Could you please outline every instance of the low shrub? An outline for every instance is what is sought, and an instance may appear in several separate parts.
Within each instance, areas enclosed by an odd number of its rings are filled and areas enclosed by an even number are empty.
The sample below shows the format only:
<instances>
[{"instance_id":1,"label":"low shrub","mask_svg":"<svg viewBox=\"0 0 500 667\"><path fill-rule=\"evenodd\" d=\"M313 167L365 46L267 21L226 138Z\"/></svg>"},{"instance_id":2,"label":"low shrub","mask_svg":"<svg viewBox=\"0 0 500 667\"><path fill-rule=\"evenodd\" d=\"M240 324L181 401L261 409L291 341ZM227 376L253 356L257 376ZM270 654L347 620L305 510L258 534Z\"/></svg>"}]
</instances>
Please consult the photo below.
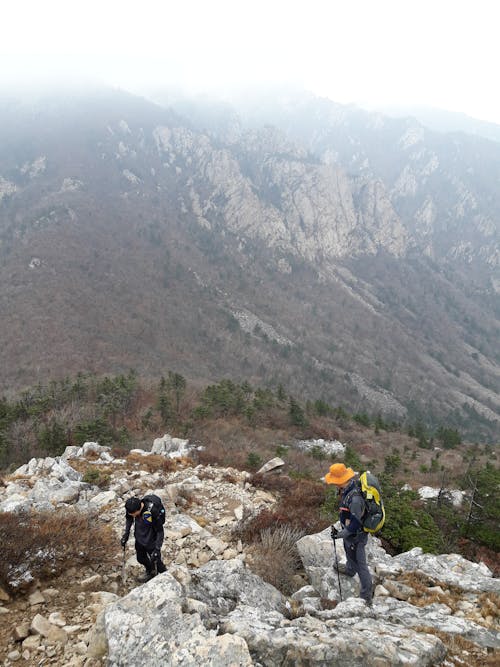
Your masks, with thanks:
<instances>
[{"instance_id":1,"label":"low shrub","mask_svg":"<svg viewBox=\"0 0 500 667\"><path fill-rule=\"evenodd\" d=\"M161 470L165 472L170 472L176 470L177 464L175 459L168 458L162 455L156 454L143 455L139 453L130 453L126 458L128 464L147 471L150 472L155 472Z\"/></svg>"},{"instance_id":2,"label":"low shrub","mask_svg":"<svg viewBox=\"0 0 500 667\"><path fill-rule=\"evenodd\" d=\"M322 484L309 480L299 480L283 477L279 483L281 487L281 497L272 509L265 509L248 520L238 529L238 533L242 540L249 544L259 540L261 531L268 529L277 530L279 526L285 525L309 534L321 531L329 524L321 515L320 510L325 498L325 490ZM255 476L258 481L265 478ZM266 487L270 490L278 490Z\"/></svg>"},{"instance_id":3,"label":"low shrub","mask_svg":"<svg viewBox=\"0 0 500 667\"><path fill-rule=\"evenodd\" d=\"M274 474L254 474L251 480L252 485L255 487L274 492L287 492L294 483L292 479L286 475Z\"/></svg>"},{"instance_id":4,"label":"low shrub","mask_svg":"<svg viewBox=\"0 0 500 667\"><path fill-rule=\"evenodd\" d=\"M110 525L101 525L93 516L70 511L62 513L40 513L36 512L23 514L0 513L0 585L12 593L22 591L32 583L33 579L48 579L56 576L73 566L91 566L111 561L115 553L116 538Z\"/></svg>"},{"instance_id":5,"label":"low shrub","mask_svg":"<svg viewBox=\"0 0 500 667\"><path fill-rule=\"evenodd\" d=\"M293 577L301 565L301 561L295 543L304 535L304 531L293 528L288 525L282 525L275 528L268 528L261 531L258 539L251 548L251 569L265 581L271 584L285 595L289 595L294 592Z\"/></svg>"},{"instance_id":6,"label":"low shrub","mask_svg":"<svg viewBox=\"0 0 500 667\"><path fill-rule=\"evenodd\" d=\"M103 489L108 487L111 478L109 473L100 469L96 467L89 467L84 473L82 479L83 482L91 484Z\"/></svg>"}]
</instances>

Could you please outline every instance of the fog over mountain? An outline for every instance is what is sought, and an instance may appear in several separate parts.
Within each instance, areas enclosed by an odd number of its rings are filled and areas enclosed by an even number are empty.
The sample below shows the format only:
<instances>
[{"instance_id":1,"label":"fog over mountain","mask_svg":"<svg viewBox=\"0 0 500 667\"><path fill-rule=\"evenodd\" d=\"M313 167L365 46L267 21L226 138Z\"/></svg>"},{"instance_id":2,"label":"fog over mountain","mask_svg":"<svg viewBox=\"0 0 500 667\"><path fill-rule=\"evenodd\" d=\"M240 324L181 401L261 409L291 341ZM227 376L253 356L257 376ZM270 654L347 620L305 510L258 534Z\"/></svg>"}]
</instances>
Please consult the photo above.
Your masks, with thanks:
<instances>
[{"instance_id":1,"label":"fog over mountain","mask_svg":"<svg viewBox=\"0 0 500 667\"><path fill-rule=\"evenodd\" d=\"M409 106L405 107L382 107L377 110L389 116L398 118L405 117L413 117L430 129L446 133L459 132L474 135L495 141L500 143L500 126L495 123L479 120L471 117L464 113L452 112L430 107Z\"/></svg>"},{"instance_id":2,"label":"fog over mountain","mask_svg":"<svg viewBox=\"0 0 500 667\"><path fill-rule=\"evenodd\" d=\"M407 422L442 423L459 428L473 440L497 439L499 423L499 292L500 144L477 135L440 133L410 117L392 118L303 93L249 99L231 104L158 91L150 99L104 88L28 101L5 95L0 100L0 359L3 391L83 370L110 373L133 368L153 378L170 368L203 382L228 377L288 387L297 394Z\"/></svg>"}]
</instances>

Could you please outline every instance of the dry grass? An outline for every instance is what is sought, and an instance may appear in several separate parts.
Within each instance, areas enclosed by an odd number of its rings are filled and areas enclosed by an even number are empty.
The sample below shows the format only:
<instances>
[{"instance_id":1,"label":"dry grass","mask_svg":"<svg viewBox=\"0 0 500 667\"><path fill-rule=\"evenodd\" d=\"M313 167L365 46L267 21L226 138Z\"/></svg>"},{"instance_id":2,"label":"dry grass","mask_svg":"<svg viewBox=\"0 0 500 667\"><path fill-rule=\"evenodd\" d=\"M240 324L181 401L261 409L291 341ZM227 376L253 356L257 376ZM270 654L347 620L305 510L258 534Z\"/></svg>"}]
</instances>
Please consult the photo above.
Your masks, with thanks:
<instances>
[{"instance_id":1,"label":"dry grass","mask_svg":"<svg viewBox=\"0 0 500 667\"><path fill-rule=\"evenodd\" d=\"M175 471L180 465L186 465L187 459L180 460L168 458L159 454L142 455L138 453L129 453L126 458L127 463L130 469L141 469L150 472L154 472L158 471L169 472Z\"/></svg>"},{"instance_id":2,"label":"dry grass","mask_svg":"<svg viewBox=\"0 0 500 667\"><path fill-rule=\"evenodd\" d=\"M253 545L249 551L251 557L250 564L251 569L265 581L271 584L285 595L293 593L293 577L300 566L301 561L295 543L304 535L303 531L284 525L274 529L268 528L261 531L258 540Z\"/></svg>"},{"instance_id":3,"label":"dry grass","mask_svg":"<svg viewBox=\"0 0 500 667\"><path fill-rule=\"evenodd\" d=\"M480 614L485 619L491 617L494 622L498 623L500 619L500 595L493 592L485 592L478 597L478 603L480 606Z\"/></svg>"},{"instance_id":4,"label":"dry grass","mask_svg":"<svg viewBox=\"0 0 500 667\"><path fill-rule=\"evenodd\" d=\"M409 601L416 606L423 607L435 603L446 604L454 613L460 610L459 604L463 599L463 592L460 588L426 578L413 572L400 575L398 580L413 588L417 594L410 597ZM488 627L498 624L500 617L500 595L493 592L485 592L477 597L477 608L471 617L475 622ZM443 589L443 593L439 593L428 588L439 586ZM466 613L465 616L471 616Z\"/></svg>"},{"instance_id":5,"label":"dry grass","mask_svg":"<svg viewBox=\"0 0 500 667\"><path fill-rule=\"evenodd\" d=\"M64 513L38 513L24 514L0 513L0 584L13 593L20 592L30 579L22 574L30 573L31 577L45 579L57 576L70 567L95 565L112 560L115 553L116 538L111 527L97 522L94 516L69 511Z\"/></svg>"},{"instance_id":6,"label":"dry grass","mask_svg":"<svg viewBox=\"0 0 500 667\"><path fill-rule=\"evenodd\" d=\"M446 661L458 667L497 667L500 663L500 651L487 649L480 647L458 634L449 634L428 626L419 626L412 628L417 632L429 634L436 636L442 641L447 650Z\"/></svg>"},{"instance_id":7,"label":"dry grass","mask_svg":"<svg viewBox=\"0 0 500 667\"><path fill-rule=\"evenodd\" d=\"M458 604L463 598L463 591L456 587L428 578L424 575L413 572L400 574L397 579L415 590L415 595L409 597L409 601L416 606L423 607L434 603L445 604L451 608L454 613L459 610ZM439 586L444 590L443 594L428 589Z\"/></svg>"}]
</instances>

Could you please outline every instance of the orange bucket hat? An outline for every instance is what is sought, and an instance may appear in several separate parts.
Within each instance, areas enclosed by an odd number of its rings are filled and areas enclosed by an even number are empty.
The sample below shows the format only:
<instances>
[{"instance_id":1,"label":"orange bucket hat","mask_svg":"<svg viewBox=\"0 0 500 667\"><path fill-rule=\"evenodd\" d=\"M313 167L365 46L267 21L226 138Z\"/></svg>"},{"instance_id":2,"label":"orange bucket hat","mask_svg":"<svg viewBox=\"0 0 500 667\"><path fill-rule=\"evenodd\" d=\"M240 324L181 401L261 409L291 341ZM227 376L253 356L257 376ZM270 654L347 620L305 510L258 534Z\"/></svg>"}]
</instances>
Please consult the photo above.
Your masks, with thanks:
<instances>
[{"instance_id":1,"label":"orange bucket hat","mask_svg":"<svg viewBox=\"0 0 500 667\"><path fill-rule=\"evenodd\" d=\"M325 476L325 480L327 484L343 485L353 477L355 476L355 472L349 467L348 469L343 463L335 463L330 466L329 471Z\"/></svg>"}]
</instances>

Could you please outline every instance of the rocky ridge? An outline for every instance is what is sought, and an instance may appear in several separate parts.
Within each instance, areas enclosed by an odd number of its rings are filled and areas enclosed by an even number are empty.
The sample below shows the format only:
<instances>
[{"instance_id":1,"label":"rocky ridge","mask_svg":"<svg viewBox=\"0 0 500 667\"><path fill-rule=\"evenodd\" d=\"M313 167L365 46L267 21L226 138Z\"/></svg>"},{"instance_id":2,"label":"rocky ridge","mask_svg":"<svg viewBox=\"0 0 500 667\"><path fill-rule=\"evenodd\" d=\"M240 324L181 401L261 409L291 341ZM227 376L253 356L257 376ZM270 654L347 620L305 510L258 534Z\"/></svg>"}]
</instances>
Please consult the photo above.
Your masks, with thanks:
<instances>
[{"instance_id":1,"label":"rocky ridge","mask_svg":"<svg viewBox=\"0 0 500 667\"><path fill-rule=\"evenodd\" d=\"M5 616L0 641L5 644L4 667L16 664L80 666L115 665L210 665L224 667L236 665L438 665L487 664L500 650L499 606L500 585L484 564L474 564L455 554L434 556L417 549L391 558L374 537L369 540L368 559L377 583L373 608L357 598L357 581L333 572L334 552L328 529L319 534L304 536L297 544L305 571L296 577L296 591L288 598L252 572L252 555L234 531L246 517L274 504L274 495L252 487L250 474L232 469L197 466L184 457L172 471L158 467L158 459L176 458L190 449L188 442L165 436L154 441L151 453L136 449L125 459L114 458L109 449L93 443L67 448L61 457L32 460L7 477L0 491L0 512L44 511L63 512L71 508L94 513L98 520L115 528L117 548L116 568L72 569L51 584L24 577L19 582L14 568L9 586L22 592L14 598L0 589L0 614ZM139 587L134 578L140 570L129 547L125 581L120 578L119 536L123 528L123 503L126 496L158 492L167 507L163 556L168 571ZM106 491L83 481L81 471L88 464L106 471L110 481ZM342 545L337 543L337 558L341 572L345 561ZM267 468L277 470L279 460Z\"/></svg>"}]
</instances>

